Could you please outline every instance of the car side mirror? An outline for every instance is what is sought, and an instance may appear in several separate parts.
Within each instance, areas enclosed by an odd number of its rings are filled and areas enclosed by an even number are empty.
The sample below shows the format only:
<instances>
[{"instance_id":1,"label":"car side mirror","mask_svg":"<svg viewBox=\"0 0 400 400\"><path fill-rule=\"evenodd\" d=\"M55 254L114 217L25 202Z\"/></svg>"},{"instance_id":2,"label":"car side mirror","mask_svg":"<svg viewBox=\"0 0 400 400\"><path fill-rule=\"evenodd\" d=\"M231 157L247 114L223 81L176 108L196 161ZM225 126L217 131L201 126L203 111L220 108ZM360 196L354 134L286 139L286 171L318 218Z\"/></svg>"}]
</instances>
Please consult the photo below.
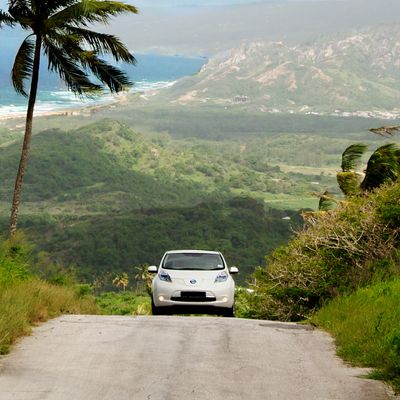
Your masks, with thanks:
<instances>
[{"instance_id":1,"label":"car side mirror","mask_svg":"<svg viewBox=\"0 0 400 400\"><path fill-rule=\"evenodd\" d=\"M231 274L237 274L239 273L239 269L235 266L232 266L229 270Z\"/></svg>"},{"instance_id":2,"label":"car side mirror","mask_svg":"<svg viewBox=\"0 0 400 400\"><path fill-rule=\"evenodd\" d=\"M149 273L157 273L157 269L158 270L156 266L149 266L147 270Z\"/></svg>"}]
</instances>

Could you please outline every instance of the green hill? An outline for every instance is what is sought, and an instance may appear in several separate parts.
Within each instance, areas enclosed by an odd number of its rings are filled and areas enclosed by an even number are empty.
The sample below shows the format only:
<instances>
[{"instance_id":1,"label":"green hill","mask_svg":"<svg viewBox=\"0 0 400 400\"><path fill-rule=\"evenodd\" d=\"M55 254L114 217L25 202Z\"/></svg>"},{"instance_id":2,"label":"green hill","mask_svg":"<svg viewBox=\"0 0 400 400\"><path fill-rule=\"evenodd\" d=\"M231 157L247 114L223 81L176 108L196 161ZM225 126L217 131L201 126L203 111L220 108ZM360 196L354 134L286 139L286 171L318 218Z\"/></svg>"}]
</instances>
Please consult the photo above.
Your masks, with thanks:
<instances>
[{"instance_id":1,"label":"green hill","mask_svg":"<svg viewBox=\"0 0 400 400\"><path fill-rule=\"evenodd\" d=\"M316 190L317 185L336 186L334 179L317 168L311 173L284 172L278 165L282 163L296 164L306 161L315 167L338 163L335 156L322 165L319 152L315 152L315 144L308 142L306 155L297 149L305 143L302 137L286 135L265 139L251 138L247 141L230 139L218 140L174 138L167 134L145 135L139 134L123 124L112 120L102 120L77 129L68 131L52 129L34 135L23 195L23 209L25 213L71 214L80 215L146 208L188 206L209 200L224 199L239 195L247 195L284 208L312 207L316 202L309 193ZM0 148L0 202L6 207L11 198L14 178L20 151L19 140L6 142Z\"/></svg>"},{"instance_id":2,"label":"green hill","mask_svg":"<svg viewBox=\"0 0 400 400\"><path fill-rule=\"evenodd\" d=\"M139 157L145 157L150 154L150 150L139 135L115 121L104 121L75 131L48 130L34 136L24 188L24 201L33 204L42 203L47 206L60 204L65 209L70 207L70 212L94 212L119 209L149 207L164 205L188 204L204 199L202 187L193 183L181 183L166 174L161 177L147 174L134 169ZM15 142L6 146L0 147L0 179L2 183L0 189L0 201L11 201L13 182L19 159L20 145Z\"/></svg>"},{"instance_id":3,"label":"green hill","mask_svg":"<svg viewBox=\"0 0 400 400\"><path fill-rule=\"evenodd\" d=\"M297 209L318 204L317 199L308 194L319 185L334 185L334 178L316 173L283 172L279 166L269 164L258 140L245 143L233 140L213 141L209 140L176 138L166 134L143 135L114 120L102 120L74 130L52 129L34 134L23 195L20 227L26 230L39 251L47 251L54 260L62 264L75 264L79 276L89 281L102 274L127 271L133 274L133 266L145 263L156 263L165 250L175 248L199 248L218 249L224 252L230 262L242 267L242 280L263 260L264 255L288 240L292 227L300 224ZM5 232L14 178L20 149L19 136L9 133L0 149L0 211L1 223Z\"/></svg>"}]
</instances>

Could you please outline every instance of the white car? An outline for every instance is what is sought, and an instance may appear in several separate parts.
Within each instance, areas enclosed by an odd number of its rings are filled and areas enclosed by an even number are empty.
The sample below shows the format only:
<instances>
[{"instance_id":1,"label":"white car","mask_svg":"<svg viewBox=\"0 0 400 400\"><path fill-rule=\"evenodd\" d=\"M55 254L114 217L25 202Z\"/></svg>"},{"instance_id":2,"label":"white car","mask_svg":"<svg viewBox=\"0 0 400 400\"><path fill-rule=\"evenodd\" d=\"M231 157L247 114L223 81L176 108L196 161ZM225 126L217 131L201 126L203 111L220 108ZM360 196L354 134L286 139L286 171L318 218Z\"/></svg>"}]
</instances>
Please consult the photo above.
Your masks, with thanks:
<instances>
[{"instance_id":1,"label":"white car","mask_svg":"<svg viewBox=\"0 0 400 400\"><path fill-rule=\"evenodd\" d=\"M229 269L221 252L192 250L167 251L162 258L159 267L149 266L148 271L156 274L152 282L152 312L154 316L175 311L187 313L197 312L214 313L233 317L235 310L235 283L230 274L238 273L238 269L234 266Z\"/></svg>"}]
</instances>

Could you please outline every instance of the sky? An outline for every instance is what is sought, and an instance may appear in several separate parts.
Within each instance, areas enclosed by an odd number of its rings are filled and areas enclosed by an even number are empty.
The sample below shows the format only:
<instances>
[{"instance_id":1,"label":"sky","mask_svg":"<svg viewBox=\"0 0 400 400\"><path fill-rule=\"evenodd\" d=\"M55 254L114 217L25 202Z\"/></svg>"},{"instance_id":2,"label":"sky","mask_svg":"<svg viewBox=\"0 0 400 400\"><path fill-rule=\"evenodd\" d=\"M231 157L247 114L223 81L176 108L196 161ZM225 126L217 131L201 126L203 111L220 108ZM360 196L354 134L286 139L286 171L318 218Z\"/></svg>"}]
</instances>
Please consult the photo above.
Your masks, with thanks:
<instances>
[{"instance_id":1,"label":"sky","mask_svg":"<svg viewBox=\"0 0 400 400\"><path fill-rule=\"evenodd\" d=\"M287 2L300 1L298 0L141 0L133 1L129 0L128 3L133 4L139 7L166 7L177 6L181 7L190 6L214 6L229 5L242 4L265 3L283 3ZM0 8L5 9L7 4L7 0L0 0ZM337 1L335 0L304 0L307 1Z\"/></svg>"},{"instance_id":2,"label":"sky","mask_svg":"<svg viewBox=\"0 0 400 400\"><path fill-rule=\"evenodd\" d=\"M103 31L114 34L121 38L133 52L145 52L165 54L178 54L209 57L236 47L244 41L282 41L289 44L300 44L323 35L334 35L373 25L383 25L397 23L400 12L400 0L126 0L140 8L140 15L119 16L109 27L97 27ZM5 48L11 42L20 42L21 34L16 30L2 29L0 33L0 48ZM6 5L6 0L0 0L0 4Z\"/></svg>"}]
</instances>

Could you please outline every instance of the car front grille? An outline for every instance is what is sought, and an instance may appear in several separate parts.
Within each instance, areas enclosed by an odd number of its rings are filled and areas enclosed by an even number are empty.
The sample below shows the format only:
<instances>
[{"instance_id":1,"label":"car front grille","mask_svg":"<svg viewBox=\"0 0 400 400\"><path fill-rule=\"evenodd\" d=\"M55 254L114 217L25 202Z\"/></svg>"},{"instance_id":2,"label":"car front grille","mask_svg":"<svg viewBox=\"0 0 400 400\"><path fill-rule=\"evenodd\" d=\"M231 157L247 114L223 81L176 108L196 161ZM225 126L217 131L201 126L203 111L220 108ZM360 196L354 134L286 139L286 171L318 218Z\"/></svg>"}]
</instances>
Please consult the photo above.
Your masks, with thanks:
<instances>
[{"instance_id":1,"label":"car front grille","mask_svg":"<svg viewBox=\"0 0 400 400\"><path fill-rule=\"evenodd\" d=\"M206 292L183 291L182 291L180 296L175 296L171 297L171 300L181 302L211 302L216 301L216 297L208 297L206 296Z\"/></svg>"}]
</instances>

